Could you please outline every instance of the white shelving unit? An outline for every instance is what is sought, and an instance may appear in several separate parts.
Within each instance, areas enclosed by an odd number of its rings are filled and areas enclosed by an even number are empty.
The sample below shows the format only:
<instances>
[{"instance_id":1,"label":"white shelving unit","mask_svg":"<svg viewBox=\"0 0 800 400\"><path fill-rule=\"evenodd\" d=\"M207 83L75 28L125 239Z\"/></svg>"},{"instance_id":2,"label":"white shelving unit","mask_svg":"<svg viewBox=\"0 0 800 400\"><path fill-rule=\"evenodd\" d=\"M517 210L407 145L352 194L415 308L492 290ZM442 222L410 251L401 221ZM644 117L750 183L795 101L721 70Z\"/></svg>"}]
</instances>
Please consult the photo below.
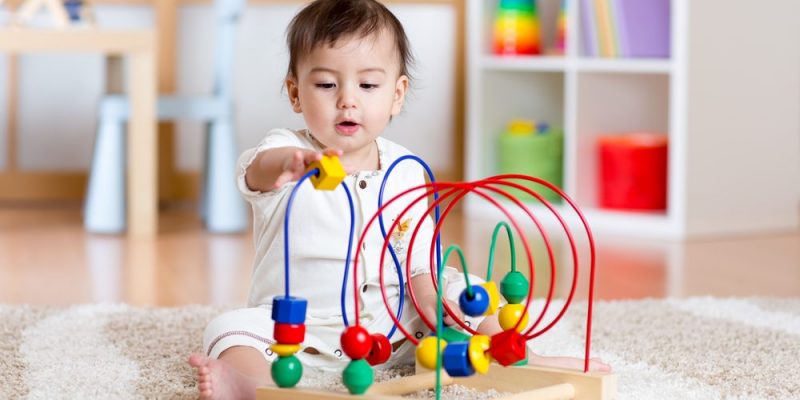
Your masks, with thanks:
<instances>
[{"instance_id":1,"label":"white shelving unit","mask_svg":"<svg viewBox=\"0 0 800 400\"><path fill-rule=\"evenodd\" d=\"M491 54L491 29L497 0L467 0L467 120L465 174L470 181L497 174L497 139L508 121L515 118L539 119L564 128L564 190L578 203L595 231L631 236L676 239L712 235L800 229L800 67L800 26L795 19L800 13L800 2L784 0L757 7L742 0L671 0L671 57L667 59L627 59L591 58L581 55L579 1L569 0L566 55L507 57ZM597 168L596 141L599 134L647 130L669 134L668 177L668 206L665 212L626 212L602 209L597 206ZM553 33L558 0L539 0L538 4L545 43ZM466 212L473 217L503 218L501 212L476 196L467 198Z\"/></svg>"}]
</instances>

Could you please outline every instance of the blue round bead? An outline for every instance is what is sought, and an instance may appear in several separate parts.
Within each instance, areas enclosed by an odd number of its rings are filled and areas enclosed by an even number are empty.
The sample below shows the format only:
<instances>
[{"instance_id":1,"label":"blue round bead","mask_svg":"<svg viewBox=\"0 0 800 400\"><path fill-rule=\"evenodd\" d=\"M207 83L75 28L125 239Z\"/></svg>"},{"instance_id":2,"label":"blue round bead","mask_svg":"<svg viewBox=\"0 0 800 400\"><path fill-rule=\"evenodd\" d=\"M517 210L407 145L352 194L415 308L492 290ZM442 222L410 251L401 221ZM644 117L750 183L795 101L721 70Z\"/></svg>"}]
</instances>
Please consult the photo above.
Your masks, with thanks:
<instances>
[{"instance_id":1,"label":"blue round bead","mask_svg":"<svg viewBox=\"0 0 800 400\"><path fill-rule=\"evenodd\" d=\"M473 285L471 287L472 293L472 297L469 296L468 289L463 290L459 298L459 305L461 309L466 315L473 316L481 316L487 311L490 301L489 295L486 289L481 286Z\"/></svg>"}]
</instances>

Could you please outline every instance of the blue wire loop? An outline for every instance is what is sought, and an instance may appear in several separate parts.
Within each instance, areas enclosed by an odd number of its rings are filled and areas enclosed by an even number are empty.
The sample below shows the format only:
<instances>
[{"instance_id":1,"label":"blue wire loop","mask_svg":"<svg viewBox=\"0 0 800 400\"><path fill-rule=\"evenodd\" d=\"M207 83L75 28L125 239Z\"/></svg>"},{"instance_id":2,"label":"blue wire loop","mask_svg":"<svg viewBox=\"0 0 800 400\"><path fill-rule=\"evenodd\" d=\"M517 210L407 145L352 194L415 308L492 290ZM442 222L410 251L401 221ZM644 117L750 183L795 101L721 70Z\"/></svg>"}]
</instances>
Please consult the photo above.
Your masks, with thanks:
<instances>
[{"instance_id":1,"label":"blue wire loop","mask_svg":"<svg viewBox=\"0 0 800 400\"><path fill-rule=\"evenodd\" d=\"M284 220L284 264L285 296L290 298L290 283L289 228L290 212L297 192L303 182L313 176L318 176L320 172L318 168L309 171L300 178L290 194L287 204ZM348 200L350 211L350 225L347 252L343 277L340 304L344 325L349 326L346 310L347 280L348 279L354 234L355 219L352 195L347 185L342 182L341 186L345 192ZM434 174L428 165L419 157L412 155L406 155L397 159L390 165L385 174L381 185L378 200L378 208L383 207L383 197L386 184L391 173L400 162L410 159L416 161L424 168L432 183L435 182ZM398 275L400 296L397 313L398 321L401 317L404 306L405 287L402 268L398 257L392 246L387 246L392 258ZM442 267L441 242L440 235L436 235L436 253L437 273L441 275ZM388 239L382 213L377 219L384 239ZM440 211L438 204L435 209L435 223L439 223ZM397 328L394 324L386 337L391 339ZM438 200L439 196L435 191L433 199Z\"/></svg>"},{"instance_id":2,"label":"blue wire loop","mask_svg":"<svg viewBox=\"0 0 800 400\"><path fill-rule=\"evenodd\" d=\"M317 176L320 172L318 168L309 171L299 179L297 183L294 187L287 202L287 205L284 220L284 264L285 272L284 276L285 282L285 296L290 298L290 270L289 266L290 262L289 249L289 227L290 213L295 195L303 182L312 176Z\"/></svg>"},{"instance_id":3,"label":"blue wire loop","mask_svg":"<svg viewBox=\"0 0 800 400\"><path fill-rule=\"evenodd\" d=\"M383 207L383 198L386 184L391 173L398 164L405 160L412 160L417 162L424 168L430 179L431 183L435 182L435 178L433 173L429 166L420 158L414 155L404 155L395 160L389 167L384 176L380 189L378 199L378 208ZM400 301L398 305L397 316L397 320L401 319L404 303L405 292L402 268L397 255L392 246L387 246L392 258L398 275L400 295ZM441 274L441 248L440 235L436 236L436 252L437 272ZM384 223L382 212L378 217L378 220L383 237L388 241L388 237ZM438 223L440 214L439 207L437 204L435 211L435 222ZM391 338L397 327L393 325L387 337ZM439 200L438 192L434 192L434 199Z\"/></svg>"}]
</instances>

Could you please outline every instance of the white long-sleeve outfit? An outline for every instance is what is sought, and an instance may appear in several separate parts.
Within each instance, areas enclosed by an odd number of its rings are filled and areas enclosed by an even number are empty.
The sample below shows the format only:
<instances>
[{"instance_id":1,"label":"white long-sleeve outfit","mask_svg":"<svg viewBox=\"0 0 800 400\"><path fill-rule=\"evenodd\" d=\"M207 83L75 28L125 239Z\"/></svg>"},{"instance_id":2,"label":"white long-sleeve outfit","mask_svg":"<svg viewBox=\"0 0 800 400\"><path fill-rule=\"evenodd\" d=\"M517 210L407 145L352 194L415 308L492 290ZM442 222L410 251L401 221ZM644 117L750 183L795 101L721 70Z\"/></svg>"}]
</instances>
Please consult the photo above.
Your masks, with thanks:
<instances>
[{"instance_id":1,"label":"white long-sleeve outfit","mask_svg":"<svg viewBox=\"0 0 800 400\"><path fill-rule=\"evenodd\" d=\"M299 188L291 205L289 227L290 295L308 300L305 341L301 346L315 348L320 354L315 356L302 351L297 354L305 366L341 368L347 360L339 348L339 338L344 328L340 302L350 223L350 208L345 191L340 187L332 191L318 191L308 181ZM218 317L209 324L204 335L204 346L209 356L218 357L225 349L235 346L247 346L259 349L269 361L274 357L268 347L273 342L272 299L285 294L284 243L284 220L290 195L297 182L291 182L269 193L250 190L245 181L245 171L260 151L280 147L297 147L322 151L322 145L306 130L275 129L269 132L258 146L243 153L238 162L238 186L245 199L252 205L254 224L254 239L256 251L248 308L231 311ZM355 225L346 300L348 323L354 324L353 272L352 267L359 236L372 216L377 212L380 187L389 166L400 157L411 154L407 149L383 138L376 138L381 170L360 172L346 176L344 183L351 191L355 214ZM388 334L393 324L381 296L378 266L384 241L377 219L371 226L362 246L358 269L358 295L360 311L360 324L370 332ZM405 283L413 276L430 272L430 247L433 231L432 217L423 217L429 203L423 199L401 218L404 229L396 229L390 242L400 260ZM411 159L398 164L392 171L384 191L383 204L405 190L425 183L425 170ZM386 294L394 313L400 298L399 281L391 255L387 250L383 266ZM401 321L410 334L420 338L428 333L407 295ZM443 274L446 298L456 299L465 286L462 272L447 267ZM423 194L425 190L417 190L387 207L383 214L386 230L412 201ZM393 353L389 366L401 362L413 362L413 345L407 341ZM422 224L415 240L411 260L411 276L406 276L406 258L411 235L421 220ZM405 338L399 330L389 340L394 343ZM467 318L467 323L475 328L482 318ZM479 278L470 276L472 284L483 282Z\"/></svg>"}]
</instances>

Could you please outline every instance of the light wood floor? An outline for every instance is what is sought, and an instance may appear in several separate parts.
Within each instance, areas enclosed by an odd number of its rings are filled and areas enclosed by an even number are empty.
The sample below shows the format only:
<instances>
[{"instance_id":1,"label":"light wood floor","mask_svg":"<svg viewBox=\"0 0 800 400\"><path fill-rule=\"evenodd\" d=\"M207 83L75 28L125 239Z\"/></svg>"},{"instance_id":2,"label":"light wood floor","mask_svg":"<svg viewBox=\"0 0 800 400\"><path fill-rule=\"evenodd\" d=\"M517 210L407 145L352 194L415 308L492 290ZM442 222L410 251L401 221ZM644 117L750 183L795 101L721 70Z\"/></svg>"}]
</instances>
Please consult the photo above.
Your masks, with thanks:
<instances>
[{"instance_id":1,"label":"light wood floor","mask_svg":"<svg viewBox=\"0 0 800 400\"><path fill-rule=\"evenodd\" d=\"M216 235L205 232L194 214L188 210L163 211L161 217L161 231L156 240L132 240L125 237L86 234L82 228L79 206L0 206L0 303L47 305L59 306L95 302L124 302L139 305L175 306L190 304L240 304L246 302L253 251L250 234ZM707 295L722 296L800 296L800 233L686 242L660 242L598 236L597 298L604 299ZM493 222L468 220L456 214L447 224L442 244L458 243L465 251L472 272L484 275ZM555 295L564 297L571 280L569 249L563 242L555 247L558 268ZM541 246L533 245L537 267L536 293L547 291L549 274ZM509 264L507 242L501 238L496 254L495 280L499 281ZM524 252L518 249L518 268L528 269ZM586 280L580 280L578 296L585 298ZM588 253L581 243L579 259L584 260ZM456 264L454 256L448 264Z\"/></svg>"}]
</instances>

